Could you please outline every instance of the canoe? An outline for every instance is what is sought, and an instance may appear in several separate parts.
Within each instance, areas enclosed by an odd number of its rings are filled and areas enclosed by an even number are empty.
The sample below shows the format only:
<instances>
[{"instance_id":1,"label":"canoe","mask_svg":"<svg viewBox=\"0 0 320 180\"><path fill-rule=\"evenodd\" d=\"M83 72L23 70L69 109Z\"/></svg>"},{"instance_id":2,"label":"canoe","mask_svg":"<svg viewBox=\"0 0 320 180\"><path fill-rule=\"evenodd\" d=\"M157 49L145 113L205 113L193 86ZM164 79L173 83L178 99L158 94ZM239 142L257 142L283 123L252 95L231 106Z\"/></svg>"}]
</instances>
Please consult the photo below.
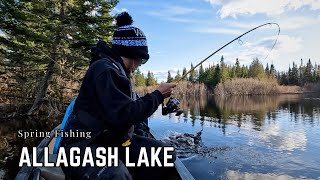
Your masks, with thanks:
<instances>
[{"instance_id":1,"label":"canoe","mask_svg":"<svg viewBox=\"0 0 320 180\"><path fill-rule=\"evenodd\" d=\"M47 180L64 180L65 176L61 168L59 167L27 167L25 164L19 171L15 178L17 180L25 180L29 179L38 180L42 179ZM50 134L50 138L45 138L41 141L37 147L37 159L41 159L42 161L43 157L44 147L49 147L49 160L55 158L55 155L53 155L53 149L56 139L54 136L54 131L59 128L58 127L54 129L53 129ZM168 179L177 180L194 180L193 176L191 174L184 165L178 157L177 156L175 163L175 170L170 174L170 178ZM158 139L155 133L150 133L149 135L151 138Z\"/></svg>"}]
</instances>

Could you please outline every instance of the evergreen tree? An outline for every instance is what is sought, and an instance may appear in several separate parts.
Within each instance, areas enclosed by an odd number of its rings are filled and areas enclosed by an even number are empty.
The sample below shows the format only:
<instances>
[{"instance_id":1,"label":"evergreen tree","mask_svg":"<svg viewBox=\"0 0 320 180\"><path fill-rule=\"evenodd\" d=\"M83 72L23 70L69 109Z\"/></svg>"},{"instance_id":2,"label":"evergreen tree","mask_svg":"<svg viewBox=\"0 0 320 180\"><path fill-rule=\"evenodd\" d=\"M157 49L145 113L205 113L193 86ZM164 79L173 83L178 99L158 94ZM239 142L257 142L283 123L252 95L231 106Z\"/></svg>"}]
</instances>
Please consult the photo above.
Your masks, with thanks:
<instances>
[{"instance_id":1,"label":"evergreen tree","mask_svg":"<svg viewBox=\"0 0 320 180\"><path fill-rule=\"evenodd\" d=\"M289 65L288 76L288 85L291 84L291 80L292 74L291 67Z\"/></svg>"},{"instance_id":2,"label":"evergreen tree","mask_svg":"<svg viewBox=\"0 0 320 180\"><path fill-rule=\"evenodd\" d=\"M174 79L176 81L181 78L181 76L179 70L177 70L177 73Z\"/></svg>"},{"instance_id":3,"label":"evergreen tree","mask_svg":"<svg viewBox=\"0 0 320 180\"><path fill-rule=\"evenodd\" d=\"M248 77L248 73L249 71L247 66L242 65L241 70L241 77L243 78L247 78Z\"/></svg>"},{"instance_id":4,"label":"evergreen tree","mask_svg":"<svg viewBox=\"0 0 320 180\"><path fill-rule=\"evenodd\" d=\"M184 66L182 76L183 77L185 78L182 80L187 80L187 76L186 78L185 76L187 72L186 68Z\"/></svg>"},{"instance_id":5,"label":"evergreen tree","mask_svg":"<svg viewBox=\"0 0 320 180\"><path fill-rule=\"evenodd\" d=\"M218 63L216 67L215 67L213 79L213 86L216 86L220 81L221 83L222 75L221 70L219 65Z\"/></svg>"},{"instance_id":6,"label":"evergreen tree","mask_svg":"<svg viewBox=\"0 0 320 180\"><path fill-rule=\"evenodd\" d=\"M315 62L314 69L314 82L318 82L319 78L319 72L320 74L319 69L320 65L319 67Z\"/></svg>"},{"instance_id":7,"label":"evergreen tree","mask_svg":"<svg viewBox=\"0 0 320 180\"><path fill-rule=\"evenodd\" d=\"M0 44L4 45L0 50L10 62L11 66L27 68L39 72L38 74L30 75L26 78L26 83L39 82L36 88L36 95L35 100L28 114L39 108L46 94L49 86L56 86L56 84L50 84L53 77L59 71L61 76L71 75L70 71L88 64L88 51L99 37L110 41L114 27L112 23L113 19L110 13L111 9L117 4L117 1L91 0L84 1L62 0L30 1L23 0L15 1L11 0L9 1L1 1L0 6L0 30L4 32L6 37L0 35ZM60 68L65 67L68 71Z\"/></svg>"},{"instance_id":8,"label":"evergreen tree","mask_svg":"<svg viewBox=\"0 0 320 180\"><path fill-rule=\"evenodd\" d=\"M281 75L281 84L284 85L288 85L289 84L288 79L289 79L288 74L289 73L282 72Z\"/></svg>"},{"instance_id":9,"label":"evergreen tree","mask_svg":"<svg viewBox=\"0 0 320 180\"><path fill-rule=\"evenodd\" d=\"M317 81L320 81L320 65L318 65L316 66L317 76Z\"/></svg>"},{"instance_id":10,"label":"evergreen tree","mask_svg":"<svg viewBox=\"0 0 320 180\"><path fill-rule=\"evenodd\" d=\"M312 71L313 67L310 59L309 59L304 72L304 78L305 82L312 82L313 80L313 75Z\"/></svg>"},{"instance_id":11,"label":"evergreen tree","mask_svg":"<svg viewBox=\"0 0 320 180\"><path fill-rule=\"evenodd\" d=\"M264 69L262 63L257 59L259 58L257 58L253 60L249 68L249 76L253 78L258 78L260 79L264 77Z\"/></svg>"},{"instance_id":12,"label":"evergreen tree","mask_svg":"<svg viewBox=\"0 0 320 180\"><path fill-rule=\"evenodd\" d=\"M237 67L233 66L229 69L231 69L230 76L230 78L236 78L236 68Z\"/></svg>"},{"instance_id":13,"label":"evergreen tree","mask_svg":"<svg viewBox=\"0 0 320 180\"><path fill-rule=\"evenodd\" d=\"M224 81L230 77L229 74L227 65L224 63L224 57L222 56L220 61L221 73L221 81L224 82L226 82Z\"/></svg>"},{"instance_id":14,"label":"evergreen tree","mask_svg":"<svg viewBox=\"0 0 320 180\"><path fill-rule=\"evenodd\" d=\"M172 81L174 80L173 77L171 75L170 71L168 71L167 82L168 83L174 82Z\"/></svg>"},{"instance_id":15,"label":"evergreen tree","mask_svg":"<svg viewBox=\"0 0 320 180\"><path fill-rule=\"evenodd\" d=\"M238 77L243 77L243 76L240 65L238 58L236 59L235 70L235 76Z\"/></svg>"},{"instance_id":16,"label":"evergreen tree","mask_svg":"<svg viewBox=\"0 0 320 180\"><path fill-rule=\"evenodd\" d=\"M304 79L305 79L304 75L304 71L305 67L303 67L303 60L301 57L301 61L299 69L299 77L300 83L299 81L300 86L303 86L304 84Z\"/></svg>"},{"instance_id":17,"label":"evergreen tree","mask_svg":"<svg viewBox=\"0 0 320 180\"><path fill-rule=\"evenodd\" d=\"M200 83L204 83L205 81L205 72L201 63L199 70L199 81Z\"/></svg>"},{"instance_id":18,"label":"evergreen tree","mask_svg":"<svg viewBox=\"0 0 320 180\"><path fill-rule=\"evenodd\" d=\"M269 72L270 76L271 77L275 77L276 75L276 71L274 66L273 63L270 65L270 74Z\"/></svg>"},{"instance_id":19,"label":"evergreen tree","mask_svg":"<svg viewBox=\"0 0 320 180\"><path fill-rule=\"evenodd\" d=\"M313 71L312 82L317 82L317 65L316 62L313 68Z\"/></svg>"},{"instance_id":20,"label":"evergreen tree","mask_svg":"<svg viewBox=\"0 0 320 180\"><path fill-rule=\"evenodd\" d=\"M265 73L269 78L270 75L270 71L268 63L267 64L265 69Z\"/></svg>"},{"instance_id":21,"label":"evergreen tree","mask_svg":"<svg viewBox=\"0 0 320 180\"><path fill-rule=\"evenodd\" d=\"M199 80L199 74L198 70L194 70L194 75L195 79L194 82L198 82Z\"/></svg>"},{"instance_id":22,"label":"evergreen tree","mask_svg":"<svg viewBox=\"0 0 320 180\"><path fill-rule=\"evenodd\" d=\"M204 82L207 86L212 87L214 87L216 85L214 81L215 67L216 66L212 66L208 65L210 66L205 70L204 75Z\"/></svg>"},{"instance_id":23,"label":"evergreen tree","mask_svg":"<svg viewBox=\"0 0 320 180\"><path fill-rule=\"evenodd\" d=\"M277 72L276 77L278 84L282 84L281 81L281 76L280 72Z\"/></svg>"},{"instance_id":24,"label":"evergreen tree","mask_svg":"<svg viewBox=\"0 0 320 180\"><path fill-rule=\"evenodd\" d=\"M299 71L296 64L293 62L293 65L291 71L291 75L289 75L289 80L292 85L299 85L299 74L298 70Z\"/></svg>"},{"instance_id":25,"label":"evergreen tree","mask_svg":"<svg viewBox=\"0 0 320 180\"><path fill-rule=\"evenodd\" d=\"M152 72L148 71L147 77L146 80L146 85L148 86L152 86L157 84L157 81L154 76Z\"/></svg>"},{"instance_id":26,"label":"evergreen tree","mask_svg":"<svg viewBox=\"0 0 320 180\"><path fill-rule=\"evenodd\" d=\"M189 74L189 79L187 79L191 82L196 82L197 80L197 76L196 72L193 68L193 64L191 62L191 72Z\"/></svg>"},{"instance_id":27,"label":"evergreen tree","mask_svg":"<svg viewBox=\"0 0 320 180\"><path fill-rule=\"evenodd\" d=\"M134 77L135 82L135 86L139 87L140 86L146 86L146 80L143 74L138 68L134 73L133 75Z\"/></svg>"}]
</instances>

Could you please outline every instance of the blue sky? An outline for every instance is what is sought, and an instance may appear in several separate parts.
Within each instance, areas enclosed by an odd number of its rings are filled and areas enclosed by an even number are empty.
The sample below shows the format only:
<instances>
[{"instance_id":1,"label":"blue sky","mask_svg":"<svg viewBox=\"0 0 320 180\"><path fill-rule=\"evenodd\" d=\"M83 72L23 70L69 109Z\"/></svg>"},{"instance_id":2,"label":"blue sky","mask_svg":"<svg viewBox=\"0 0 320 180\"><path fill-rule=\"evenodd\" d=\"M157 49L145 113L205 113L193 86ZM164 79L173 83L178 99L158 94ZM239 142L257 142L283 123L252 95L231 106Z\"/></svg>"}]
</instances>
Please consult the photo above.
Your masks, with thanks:
<instances>
[{"instance_id":1,"label":"blue sky","mask_svg":"<svg viewBox=\"0 0 320 180\"><path fill-rule=\"evenodd\" d=\"M235 63L236 56L240 59L240 63L247 65L256 57L263 61L264 64L273 63L277 70L286 70L293 61L299 64L301 57L305 62L310 58L313 63L320 64L319 44L320 40L320 0L314 0L226 0L152 0L121 0L112 13L124 11L128 11L135 21L133 25L143 30L147 37L151 59L139 69L143 72L152 71L160 81L166 78L168 70L174 75L179 68L181 73L183 67L189 69L191 63L196 64L229 41L243 33L259 25L270 22L274 22L280 24L281 32L278 41L274 49L270 52L270 48L277 34L277 30L276 26L267 26L256 31L242 38L240 42L236 42L208 60L203 66L219 62L221 55L224 55L225 61L229 64ZM268 53L269 57L265 59Z\"/></svg>"},{"instance_id":2,"label":"blue sky","mask_svg":"<svg viewBox=\"0 0 320 180\"><path fill-rule=\"evenodd\" d=\"M203 64L205 68L210 64L217 64L223 54L226 63L233 65L238 57L241 64L249 65L253 58L258 58L262 61L264 65L273 63L278 71L288 70L289 65L293 62L300 64L300 59L303 59L304 65L310 58L313 63L320 64L320 0L169 0L121 0L111 13L115 14L124 11L128 11L132 16L134 21L133 25L142 29L147 37L150 57L149 61L144 65L140 67L141 71L146 75L147 71L152 71L160 82L166 79L168 70L174 75L179 69L181 74L181 70L185 67L190 70L191 63L196 64L216 50L234 38L251 29L262 24L270 22L279 23L281 30L277 45L270 51L276 37L278 30L276 26L266 26L255 31L241 38L241 41L236 41L222 50Z\"/></svg>"}]
</instances>

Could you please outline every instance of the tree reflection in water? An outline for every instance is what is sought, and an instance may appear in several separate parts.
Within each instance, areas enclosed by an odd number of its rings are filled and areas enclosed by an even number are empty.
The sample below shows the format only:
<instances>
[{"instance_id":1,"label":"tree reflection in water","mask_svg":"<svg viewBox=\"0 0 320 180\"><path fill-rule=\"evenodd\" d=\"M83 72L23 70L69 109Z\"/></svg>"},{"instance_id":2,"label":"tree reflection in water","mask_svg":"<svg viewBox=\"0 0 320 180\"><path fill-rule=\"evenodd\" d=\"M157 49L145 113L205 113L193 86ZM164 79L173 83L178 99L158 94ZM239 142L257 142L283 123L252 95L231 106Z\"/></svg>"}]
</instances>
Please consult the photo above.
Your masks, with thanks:
<instances>
[{"instance_id":1,"label":"tree reflection in water","mask_svg":"<svg viewBox=\"0 0 320 180\"><path fill-rule=\"evenodd\" d=\"M255 151L254 148L270 148L274 151L287 151L294 152L298 150L305 152L302 158L305 160L301 165L315 168L313 162L307 157L312 157L317 153L315 149L320 148L319 141L319 135L320 119L320 100L319 95L310 94L312 95L290 95L268 96L217 97L209 96L203 96L191 98L182 98L180 107L184 110L184 113L178 117L173 117L175 114L169 115L169 119L177 118L178 123L175 125L169 122L167 117L160 116L158 111L151 119L159 119L163 118L163 121L151 121L151 128L158 129L169 127L186 130L196 126L211 128L204 131L203 135L210 143L220 141L221 144L226 144L232 146L229 141L235 141L238 143L243 143L245 147L234 148L223 155L233 163L236 159L239 164L244 158L251 159L249 152L258 154L260 158L258 162L264 162L263 155L259 155L259 151ZM33 117L26 119L12 119L2 122L0 128L0 179L13 179L18 171L18 163L22 147L29 147L36 146L40 142L42 138L29 138L25 140L22 138L17 138L17 131L22 130L27 131L34 130L49 131L53 128L60 122L61 118ZM276 153L271 155L278 159L265 160L271 168L271 166L277 167L289 161L291 157ZM228 133L234 133L236 127L242 132L230 137ZM229 170L229 175L221 175L225 177L233 176L234 172ZM205 168L206 163L202 159L200 167ZM253 165L257 162L251 161L246 163ZM241 142L236 141L234 137L239 138ZM237 159L240 153L243 159ZM224 136L217 134L216 130ZM189 121L192 127L182 127L185 126L190 126ZM219 167L215 167L215 171L219 169ZM246 147L250 145L250 150ZM283 160L285 156L288 160ZM227 163L228 167L233 167ZM237 155L235 158L232 153ZM220 164L221 168L225 167ZM195 131L199 131L198 127Z\"/></svg>"},{"instance_id":2,"label":"tree reflection in water","mask_svg":"<svg viewBox=\"0 0 320 180\"><path fill-rule=\"evenodd\" d=\"M320 94L307 94L303 95L254 96L222 97L208 97L181 99L181 108L186 112L180 117L176 117L170 116L169 121L165 117L155 116L151 128L155 128L159 132L164 131L183 133L195 133L203 128L202 139L206 147L214 149L216 147L228 147L228 151L219 154L214 151L208 153L215 155L207 157L199 155L198 158L187 158L184 162L196 179L236 179L247 178L260 179L303 178L310 179L320 177L320 170L318 166L320 142L319 136L320 128ZM185 119L183 123L178 120L181 118Z\"/></svg>"}]
</instances>

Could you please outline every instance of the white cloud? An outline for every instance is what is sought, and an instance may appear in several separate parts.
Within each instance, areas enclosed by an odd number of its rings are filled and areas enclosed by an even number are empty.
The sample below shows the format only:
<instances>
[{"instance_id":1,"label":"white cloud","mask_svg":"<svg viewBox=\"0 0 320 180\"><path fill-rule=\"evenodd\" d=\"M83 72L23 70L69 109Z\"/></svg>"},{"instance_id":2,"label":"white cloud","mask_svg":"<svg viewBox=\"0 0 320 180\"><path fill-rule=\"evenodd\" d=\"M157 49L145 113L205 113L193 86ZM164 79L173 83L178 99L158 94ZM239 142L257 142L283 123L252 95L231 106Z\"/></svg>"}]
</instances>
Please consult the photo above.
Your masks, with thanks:
<instances>
[{"instance_id":1,"label":"white cloud","mask_svg":"<svg viewBox=\"0 0 320 180\"><path fill-rule=\"evenodd\" d=\"M111 14L116 15L114 14L118 14L125 11L128 12L128 9L124 8L122 8L120 9L115 7L111 12Z\"/></svg>"},{"instance_id":2,"label":"white cloud","mask_svg":"<svg viewBox=\"0 0 320 180\"><path fill-rule=\"evenodd\" d=\"M168 71L170 71L171 76L174 77L176 76L178 71L179 71L179 74L182 75L183 68L172 68L174 69L164 70L156 71L152 71L152 72L157 80L159 84L161 82L165 82L167 81ZM148 71L143 71L142 73L145 75L147 75Z\"/></svg>"},{"instance_id":3,"label":"white cloud","mask_svg":"<svg viewBox=\"0 0 320 180\"><path fill-rule=\"evenodd\" d=\"M152 16L160 17L158 18L164 19L170 21L184 23L194 23L198 21L184 17L180 17L176 15L174 14L176 13L163 13L163 11L152 11L145 13Z\"/></svg>"},{"instance_id":4,"label":"white cloud","mask_svg":"<svg viewBox=\"0 0 320 180\"><path fill-rule=\"evenodd\" d=\"M244 29L248 29L248 30L258 26L263 23L259 22L255 23L254 22L248 23L250 22L241 22L237 20L238 21L224 21L226 24L227 25L231 27L239 28Z\"/></svg>"},{"instance_id":5,"label":"white cloud","mask_svg":"<svg viewBox=\"0 0 320 180\"><path fill-rule=\"evenodd\" d=\"M304 28L317 25L320 23L320 14L318 18L314 17L298 16L288 17L284 17L278 18L280 19L275 18L272 22L278 23L282 31L283 30L288 30ZM233 27L244 29L250 29L258 26L262 24L263 23L268 23L266 22L260 22L262 21L256 22L242 22L238 20L236 21L232 21L228 20L230 21L225 21L226 25ZM273 26L269 28L276 28ZM262 27L264 28L268 27L267 25L266 27Z\"/></svg>"},{"instance_id":6,"label":"white cloud","mask_svg":"<svg viewBox=\"0 0 320 180\"><path fill-rule=\"evenodd\" d=\"M202 63L202 65L204 69L209 67L210 66L216 65L218 63L216 62L204 61L206 62Z\"/></svg>"},{"instance_id":7,"label":"white cloud","mask_svg":"<svg viewBox=\"0 0 320 180\"><path fill-rule=\"evenodd\" d=\"M168 71L154 71L153 73L159 84L161 82L166 82L168 74Z\"/></svg>"},{"instance_id":8,"label":"white cloud","mask_svg":"<svg viewBox=\"0 0 320 180\"><path fill-rule=\"evenodd\" d=\"M274 48L276 50L283 52L295 52L301 49L302 47L302 40L301 38L293 37L286 35L279 35L277 42ZM249 49L256 51L259 49L268 49L270 50L274 43L276 39L276 36L270 36L272 37L268 37L264 38L252 43L248 42L249 43L244 43L244 48Z\"/></svg>"},{"instance_id":9,"label":"white cloud","mask_svg":"<svg viewBox=\"0 0 320 180\"><path fill-rule=\"evenodd\" d=\"M198 10L193 8L189 8L180 6L167 6L158 11L151 11L147 12L147 14L155 16L166 17L174 17L184 15L191 14L197 12L201 12Z\"/></svg>"},{"instance_id":10,"label":"white cloud","mask_svg":"<svg viewBox=\"0 0 320 180\"><path fill-rule=\"evenodd\" d=\"M302 39L298 37L293 37L286 35L280 35L277 43L275 47L275 51L276 50L283 52L295 52L302 49Z\"/></svg>"},{"instance_id":11,"label":"white cloud","mask_svg":"<svg viewBox=\"0 0 320 180\"><path fill-rule=\"evenodd\" d=\"M180 6L169 6L166 11L171 13L173 15L183 15L192 13L197 12L198 12L198 10L193 8L189 8Z\"/></svg>"},{"instance_id":12,"label":"white cloud","mask_svg":"<svg viewBox=\"0 0 320 180\"><path fill-rule=\"evenodd\" d=\"M280 24L281 29L292 29L305 28L311 26L318 25L320 22L320 18L306 17L302 17L302 16L300 17L295 17L281 18L278 22L279 26Z\"/></svg>"},{"instance_id":13,"label":"white cloud","mask_svg":"<svg viewBox=\"0 0 320 180\"><path fill-rule=\"evenodd\" d=\"M293 37L286 35L280 35L276 44L271 52L271 49L277 37L275 36L266 37L256 41L245 42L241 45L236 44L225 50L217 54L218 58L223 55L226 63L231 64L235 63L237 57L241 64L248 65L251 63L254 58L258 58L259 60L269 62L270 60L275 59L283 55L293 53L298 51L302 49L302 39L297 37Z\"/></svg>"},{"instance_id":14,"label":"white cloud","mask_svg":"<svg viewBox=\"0 0 320 180\"><path fill-rule=\"evenodd\" d=\"M186 16L188 15L192 15L196 13L201 13L205 12L194 8L190 8L181 6L171 5L172 6L167 5L167 6L162 8L161 10L155 11L149 11L145 13L152 16L154 16L159 17L163 19L176 22L191 23L198 23L198 21L193 19L189 19L191 18Z\"/></svg>"},{"instance_id":15,"label":"white cloud","mask_svg":"<svg viewBox=\"0 0 320 180\"><path fill-rule=\"evenodd\" d=\"M312 10L319 10L320 8L320 1L318 0L280 0L282 1L276 0L229 0L225 1L219 0L205 0L207 1L214 6L218 5L222 6L218 13L219 13L221 18L229 17L230 16L235 18L239 15L247 15L262 14L266 14L270 16L276 16L290 10L296 10L303 7L308 7Z\"/></svg>"}]
</instances>

